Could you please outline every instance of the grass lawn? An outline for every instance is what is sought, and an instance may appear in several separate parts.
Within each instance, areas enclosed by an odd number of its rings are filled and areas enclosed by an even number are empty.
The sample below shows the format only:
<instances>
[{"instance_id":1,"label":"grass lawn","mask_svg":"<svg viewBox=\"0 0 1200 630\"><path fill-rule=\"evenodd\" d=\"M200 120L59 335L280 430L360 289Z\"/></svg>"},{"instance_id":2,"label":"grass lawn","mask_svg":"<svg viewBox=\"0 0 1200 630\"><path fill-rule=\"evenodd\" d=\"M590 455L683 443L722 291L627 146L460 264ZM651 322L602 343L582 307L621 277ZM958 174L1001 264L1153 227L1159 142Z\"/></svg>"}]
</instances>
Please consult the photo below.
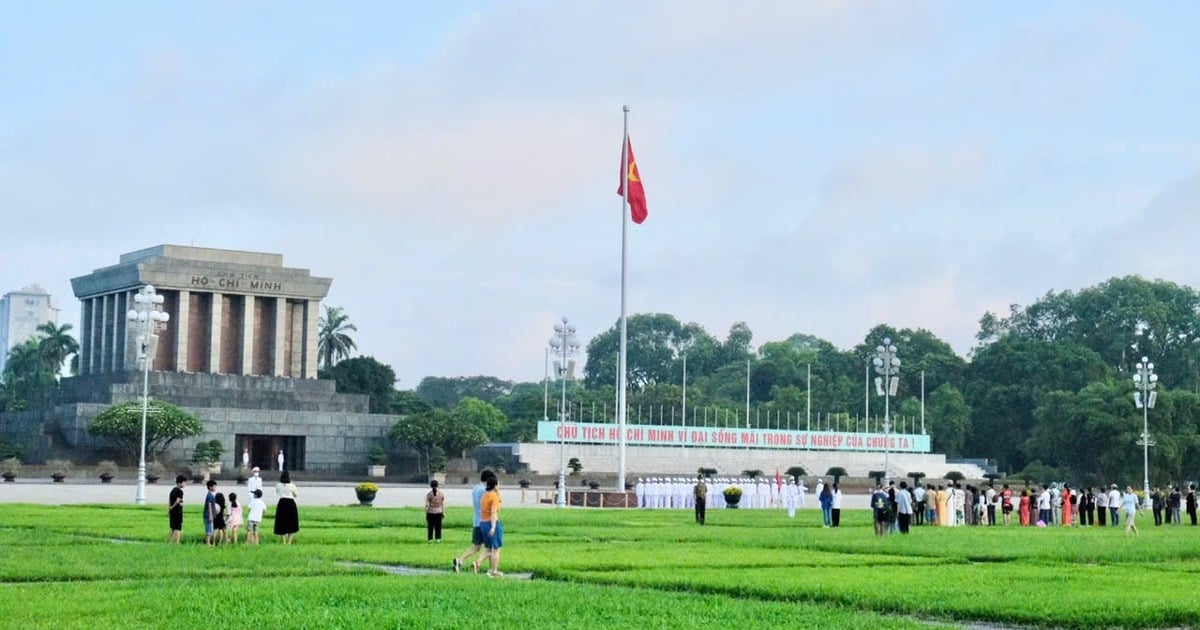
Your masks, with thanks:
<instances>
[{"instance_id":1,"label":"grass lawn","mask_svg":"<svg viewBox=\"0 0 1200 630\"><path fill-rule=\"evenodd\" d=\"M874 537L865 511L844 513L842 529L822 529L818 510L802 511L793 522L780 510L710 511L708 526L696 527L686 511L506 509L503 571L533 573L535 580L494 580L472 575L397 576L349 562L449 569L450 559L470 543L470 511L452 508L447 516L446 542L426 544L423 517L417 509L301 508L302 530L291 547L277 544L270 535L262 546L209 548L198 543L202 527L195 507L185 518L185 545L167 545L165 510L130 506L60 506L5 505L0 510L0 628L203 628L211 626L341 628L697 628L898 628L982 622L1055 627L1175 627L1200 625L1200 528L1147 526L1139 538L1126 537L1122 528L917 528L908 536Z\"/></svg>"}]
</instances>

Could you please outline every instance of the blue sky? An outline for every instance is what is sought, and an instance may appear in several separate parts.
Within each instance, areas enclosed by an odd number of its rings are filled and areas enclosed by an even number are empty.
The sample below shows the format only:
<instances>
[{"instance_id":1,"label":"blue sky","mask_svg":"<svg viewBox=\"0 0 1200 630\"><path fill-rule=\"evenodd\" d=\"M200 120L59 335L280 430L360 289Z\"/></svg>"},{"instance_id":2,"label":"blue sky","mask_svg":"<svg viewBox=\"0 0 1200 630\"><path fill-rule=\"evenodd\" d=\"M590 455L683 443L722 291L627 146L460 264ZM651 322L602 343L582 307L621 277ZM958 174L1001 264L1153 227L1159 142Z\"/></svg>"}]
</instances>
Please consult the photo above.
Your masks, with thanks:
<instances>
[{"instance_id":1,"label":"blue sky","mask_svg":"<svg viewBox=\"0 0 1200 630\"><path fill-rule=\"evenodd\" d=\"M878 322L929 328L966 353L982 312L1131 273L1200 285L1191 254L1200 223L1200 77L1193 69L1199 8L1187 3L732 2L664 0L586 2L320 3L215 2L197 6L142 2L0 2L0 292L39 282L59 298L65 322L79 320L68 278L114 263L119 254L164 242L283 253L285 263L335 278L328 303L345 307L357 325L360 350L394 365L405 388L427 375L485 374L539 380L543 349L555 318L568 314L586 339L612 324L618 313L620 105L631 105L631 133L649 198L650 220L630 230L630 312L666 311L722 336L733 321L748 321L759 343L804 331L850 347Z\"/></svg>"}]
</instances>

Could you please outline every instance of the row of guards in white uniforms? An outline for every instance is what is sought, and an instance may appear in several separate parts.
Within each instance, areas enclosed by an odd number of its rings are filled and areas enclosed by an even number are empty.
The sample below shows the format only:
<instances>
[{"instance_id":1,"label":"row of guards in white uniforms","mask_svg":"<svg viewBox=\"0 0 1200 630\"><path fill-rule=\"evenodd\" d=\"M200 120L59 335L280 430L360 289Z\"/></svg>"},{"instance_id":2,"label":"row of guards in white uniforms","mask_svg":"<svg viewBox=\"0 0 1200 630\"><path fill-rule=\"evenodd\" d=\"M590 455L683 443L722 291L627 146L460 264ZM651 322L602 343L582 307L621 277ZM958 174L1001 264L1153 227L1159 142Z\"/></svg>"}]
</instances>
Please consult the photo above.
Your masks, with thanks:
<instances>
[{"instance_id":1,"label":"row of guards in white uniforms","mask_svg":"<svg viewBox=\"0 0 1200 630\"><path fill-rule=\"evenodd\" d=\"M776 479L764 477L748 478L715 477L704 479L707 489L707 507L717 509L727 508L724 492L729 487L740 487L743 492L739 507L751 509L776 508L786 508L793 517L796 509L806 507L807 488L801 478L798 483L791 475ZM634 487L638 508L663 509L689 509L694 507L694 490L697 480L684 477L640 477ZM822 483L818 481L818 488L822 487Z\"/></svg>"}]
</instances>

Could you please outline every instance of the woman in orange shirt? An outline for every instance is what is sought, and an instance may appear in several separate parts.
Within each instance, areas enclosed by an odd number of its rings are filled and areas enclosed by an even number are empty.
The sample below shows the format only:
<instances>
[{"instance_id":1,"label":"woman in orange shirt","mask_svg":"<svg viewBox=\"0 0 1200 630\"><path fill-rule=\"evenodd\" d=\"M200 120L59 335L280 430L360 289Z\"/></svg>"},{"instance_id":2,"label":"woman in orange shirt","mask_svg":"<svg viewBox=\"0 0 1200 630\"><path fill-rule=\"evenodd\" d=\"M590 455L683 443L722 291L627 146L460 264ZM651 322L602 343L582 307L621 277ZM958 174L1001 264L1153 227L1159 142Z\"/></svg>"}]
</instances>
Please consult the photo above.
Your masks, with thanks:
<instances>
[{"instance_id":1,"label":"woman in orange shirt","mask_svg":"<svg viewBox=\"0 0 1200 630\"><path fill-rule=\"evenodd\" d=\"M1072 504L1073 494L1069 486L1065 484L1061 493L1062 507L1062 526L1069 527L1073 524L1073 518L1074 507Z\"/></svg>"},{"instance_id":2,"label":"woman in orange shirt","mask_svg":"<svg viewBox=\"0 0 1200 630\"><path fill-rule=\"evenodd\" d=\"M1026 526L1030 525L1030 506L1031 498L1029 495L1028 488L1022 490L1019 501L1019 521L1021 526Z\"/></svg>"},{"instance_id":3,"label":"woman in orange shirt","mask_svg":"<svg viewBox=\"0 0 1200 630\"><path fill-rule=\"evenodd\" d=\"M489 559L488 577L499 577L503 575L498 569L502 542L503 527L499 520L499 513L501 501L497 486L497 480L494 476L486 481L486 489L481 502L481 523L480 527L484 536L484 546L487 550L486 554Z\"/></svg>"}]
</instances>

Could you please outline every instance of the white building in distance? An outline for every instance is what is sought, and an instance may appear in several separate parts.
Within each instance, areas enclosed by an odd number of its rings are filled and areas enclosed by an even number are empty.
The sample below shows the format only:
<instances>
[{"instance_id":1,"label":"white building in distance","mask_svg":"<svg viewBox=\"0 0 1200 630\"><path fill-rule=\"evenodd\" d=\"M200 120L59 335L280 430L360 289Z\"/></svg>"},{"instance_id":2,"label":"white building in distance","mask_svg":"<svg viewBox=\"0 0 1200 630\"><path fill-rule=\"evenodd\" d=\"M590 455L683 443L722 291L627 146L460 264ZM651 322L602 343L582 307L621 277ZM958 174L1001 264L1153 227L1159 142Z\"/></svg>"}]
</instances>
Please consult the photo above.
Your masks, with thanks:
<instances>
[{"instance_id":1,"label":"white building in distance","mask_svg":"<svg viewBox=\"0 0 1200 630\"><path fill-rule=\"evenodd\" d=\"M33 284L5 294L0 300L0 375L3 374L9 351L16 346L37 335L37 327L48 322L56 322L56 311L52 304L50 294L39 285Z\"/></svg>"}]
</instances>

